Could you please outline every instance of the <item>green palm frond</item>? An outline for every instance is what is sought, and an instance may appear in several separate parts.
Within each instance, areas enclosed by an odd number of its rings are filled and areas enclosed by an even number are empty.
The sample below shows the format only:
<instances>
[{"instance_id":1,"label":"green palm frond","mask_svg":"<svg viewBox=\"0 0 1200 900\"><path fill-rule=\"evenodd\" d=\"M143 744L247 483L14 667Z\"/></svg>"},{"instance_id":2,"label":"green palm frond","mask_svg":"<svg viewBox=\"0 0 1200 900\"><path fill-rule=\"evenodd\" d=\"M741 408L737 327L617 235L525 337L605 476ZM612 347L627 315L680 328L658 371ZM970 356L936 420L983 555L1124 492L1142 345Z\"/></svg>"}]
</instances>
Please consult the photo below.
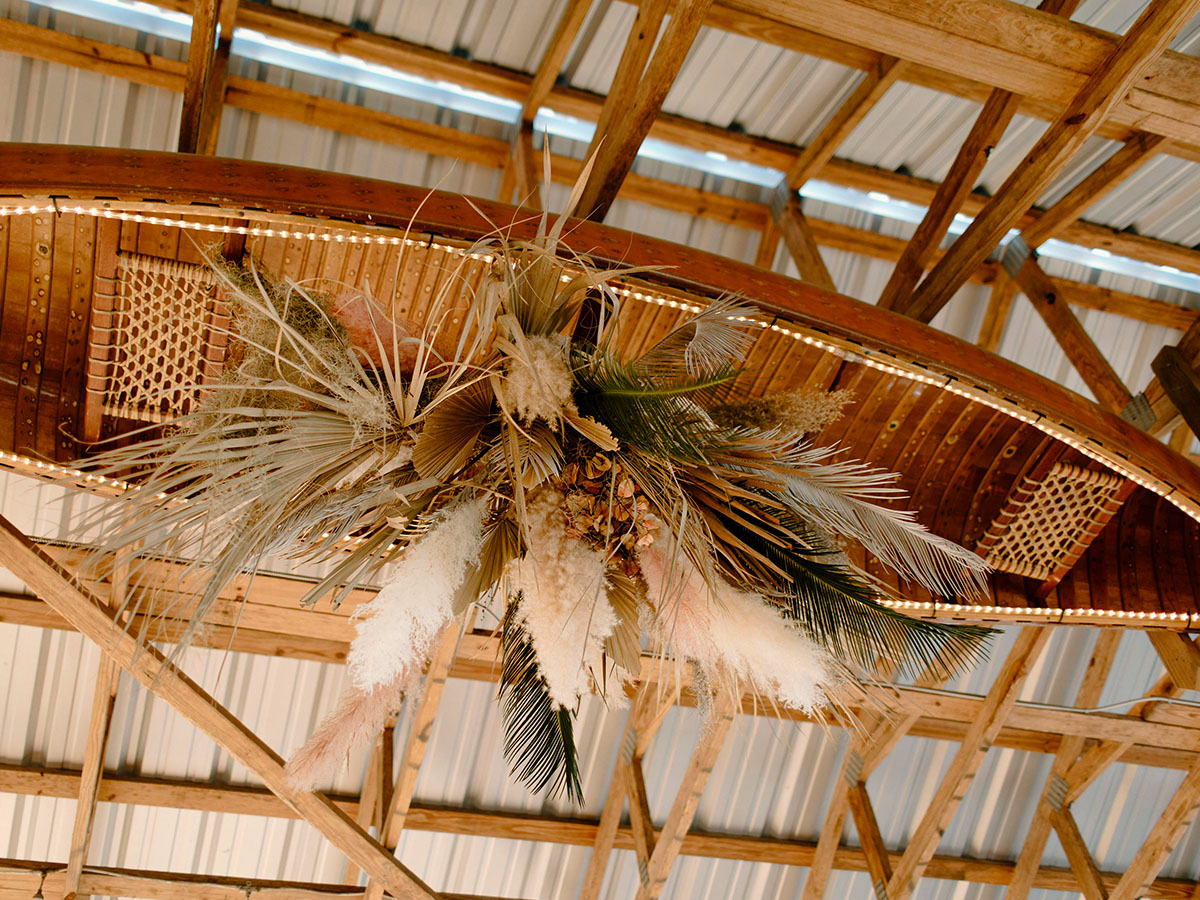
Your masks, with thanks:
<instances>
[{"instance_id":1,"label":"green palm frond","mask_svg":"<svg viewBox=\"0 0 1200 900\"><path fill-rule=\"evenodd\" d=\"M683 375L670 381L643 373L636 363L623 362L610 355L590 356L577 351L572 360L578 391L576 398L580 411L604 423L620 443L661 459L696 462L705 460L710 449L727 440L727 432L714 426L700 404L715 389L736 377L737 373L731 366L723 366L717 371L700 376Z\"/></svg>"},{"instance_id":2,"label":"green palm frond","mask_svg":"<svg viewBox=\"0 0 1200 900\"><path fill-rule=\"evenodd\" d=\"M501 629L502 661L499 692L505 727L504 752L510 763L512 774L537 793L548 788L552 795L562 791L576 804L583 804L582 788L573 732L574 714L569 710L556 706L538 669L535 652L530 637L519 620L518 610L522 597L519 593L506 610Z\"/></svg>"},{"instance_id":3,"label":"green palm frond","mask_svg":"<svg viewBox=\"0 0 1200 900\"><path fill-rule=\"evenodd\" d=\"M784 573L784 578L774 577L762 568L759 573L761 590L780 599L784 613L799 623L811 637L840 659L853 662L870 672L881 658L894 661L901 671L913 674L928 671L949 676L980 657L993 630L974 626L954 625L910 617L879 603L872 587L821 534L791 515L780 517L780 529L794 538L786 545L748 529L739 522L727 519L725 525L738 542L769 561L774 571Z\"/></svg>"}]
</instances>

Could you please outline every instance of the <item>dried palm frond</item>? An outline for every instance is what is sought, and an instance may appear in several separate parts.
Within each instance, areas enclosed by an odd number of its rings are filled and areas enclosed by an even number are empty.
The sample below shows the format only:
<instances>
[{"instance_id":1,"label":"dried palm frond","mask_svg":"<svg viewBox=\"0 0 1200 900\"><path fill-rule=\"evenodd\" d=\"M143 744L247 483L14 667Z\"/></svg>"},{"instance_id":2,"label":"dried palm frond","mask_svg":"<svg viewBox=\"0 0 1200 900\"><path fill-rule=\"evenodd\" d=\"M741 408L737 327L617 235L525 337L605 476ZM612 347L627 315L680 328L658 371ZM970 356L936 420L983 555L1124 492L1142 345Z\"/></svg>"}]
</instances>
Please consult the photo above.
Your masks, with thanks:
<instances>
[{"instance_id":1,"label":"dried palm frond","mask_svg":"<svg viewBox=\"0 0 1200 900\"><path fill-rule=\"evenodd\" d=\"M338 604L358 586L383 583L376 597L363 606L349 658L355 690L292 767L305 786L325 781L330 761L344 757L349 738L374 724L425 659L438 632L477 603L500 607L505 748L515 775L536 790L551 788L582 799L572 720L588 692L619 705L640 669L644 638L696 660L707 684L746 685L770 701L810 710L826 687L887 657L908 668L957 667L980 649L988 632L907 618L880 604L875 582L850 562L838 541L856 541L903 577L950 596L981 586L984 563L888 505L899 497L892 476L807 444L802 437L842 406L842 394L713 405L731 389L753 340L753 309L731 298L711 303L634 359L622 355L615 275L561 249L562 222L544 218L533 241L484 241L469 256L486 262L482 279L462 261L444 275L421 328L400 321L387 299L346 291L335 300L311 288L218 263L218 279L235 311L226 377L191 413L148 440L106 451L95 462L103 474L133 477L139 484L106 519L102 546L131 570L131 600L157 615L190 618L184 644L231 582L276 553L326 567L301 602ZM184 579L169 599L135 588L161 558L184 560ZM589 297L597 298L598 326L580 339L567 334Z\"/></svg>"}]
</instances>

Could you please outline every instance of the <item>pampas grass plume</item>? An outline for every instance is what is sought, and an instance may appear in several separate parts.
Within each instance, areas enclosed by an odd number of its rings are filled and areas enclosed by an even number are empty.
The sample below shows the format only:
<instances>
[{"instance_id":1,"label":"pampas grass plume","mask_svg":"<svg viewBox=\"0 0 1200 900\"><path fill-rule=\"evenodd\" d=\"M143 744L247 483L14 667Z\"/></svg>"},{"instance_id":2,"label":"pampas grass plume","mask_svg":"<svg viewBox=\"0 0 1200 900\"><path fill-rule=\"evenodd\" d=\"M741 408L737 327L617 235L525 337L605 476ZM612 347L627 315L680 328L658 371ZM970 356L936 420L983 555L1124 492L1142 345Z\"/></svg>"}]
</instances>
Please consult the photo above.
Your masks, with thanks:
<instances>
[{"instance_id":1,"label":"pampas grass plume","mask_svg":"<svg viewBox=\"0 0 1200 900\"><path fill-rule=\"evenodd\" d=\"M486 507L485 500L477 500L458 505L447 512L431 530L407 548L392 581L356 612L356 633L347 659L351 680L357 689L365 693L390 683L407 670L421 667L441 629L454 615L453 602L466 577L468 567L478 561L482 540L482 525Z\"/></svg>"},{"instance_id":2,"label":"pampas grass plume","mask_svg":"<svg viewBox=\"0 0 1200 900\"><path fill-rule=\"evenodd\" d=\"M824 688L837 681L831 657L794 624L787 621L759 595L741 591L722 581L710 589L692 563L681 554L670 560L659 544L641 550L638 560L647 584L648 598L657 611L649 629L656 640L670 644L676 656L692 659L712 683L720 683L721 675L729 672L758 692L798 711L812 712L825 704Z\"/></svg>"}]
</instances>

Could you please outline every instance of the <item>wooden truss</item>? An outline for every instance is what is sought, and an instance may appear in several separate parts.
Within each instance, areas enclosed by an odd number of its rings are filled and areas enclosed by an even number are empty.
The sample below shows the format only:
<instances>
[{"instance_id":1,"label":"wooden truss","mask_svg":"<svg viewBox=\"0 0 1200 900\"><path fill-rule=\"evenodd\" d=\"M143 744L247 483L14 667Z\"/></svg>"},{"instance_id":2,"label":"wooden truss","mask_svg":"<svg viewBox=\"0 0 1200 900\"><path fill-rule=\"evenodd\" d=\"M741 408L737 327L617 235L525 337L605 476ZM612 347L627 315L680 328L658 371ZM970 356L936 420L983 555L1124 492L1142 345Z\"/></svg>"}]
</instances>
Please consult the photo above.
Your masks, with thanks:
<instances>
[{"instance_id":1,"label":"wooden truss","mask_svg":"<svg viewBox=\"0 0 1200 900\"><path fill-rule=\"evenodd\" d=\"M186 63L7 20L0 34L0 49L175 91L183 96L179 150L214 154L224 105L275 116L502 170L500 196L539 208L545 179L572 184L582 173L579 161L535 152L532 120L542 105L598 124L581 210L599 221L619 197L759 231L758 264L770 267L782 241L803 279L832 289L836 282L820 250L833 248L897 263L879 304L926 323L970 280L993 285L979 340L986 349L997 348L1016 292L1026 297L1102 405L1135 420L1140 399L1149 412L1142 426L1155 435L1175 427L1179 446L1200 426L1200 313L1155 300L1047 276L1035 249L1052 237L1200 274L1200 251L1087 223L1088 206L1159 153L1200 162L1200 61L1165 50L1200 0L1153 0L1124 38L1074 25L1072 0L1045 0L1039 11L996 0L960 0L954 19L937 15L933 4L804 0L642 0L607 98L554 84L591 10L589 0L570 0L540 66L532 77L278 9L228 0L151 0L194 15ZM278 756L155 651L139 649L112 615L122 584L81 585L48 553L0 522L0 559L41 597L0 596L2 620L81 631L103 648L82 771L0 766L0 790L78 799L68 865L0 861L0 897L119 895L234 900L252 892L281 897L436 897L392 853L404 828L592 846L582 898L598 896L612 849L633 850L640 873L639 900L658 897L679 854L807 866L804 900L821 898L832 870L868 871L880 898L904 900L922 876L1008 885L1008 897L1021 900L1033 889L1079 890L1090 899L1195 898L1200 888L1157 875L1200 804L1200 722L1155 700L1200 686L1200 648L1176 631L1147 632L1167 672L1140 707L1121 715L1092 713L1121 632L1101 631L1074 711L1023 709L1018 723L1010 719L1021 685L1048 638L1045 627L1027 626L986 697L940 699L901 690L902 715L881 720L849 698L870 728L850 741L818 841L808 842L694 832L691 820L738 709L721 707L693 754L666 820L658 826L650 814L641 762L667 705L689 699L670 695L655 661L646 660L642 680L654 684L631 713L602 816L595 822L424 807L413 803L415 784L447 677L493 679L487 637L468 634L439 648L393 785L392 734L380 735L361 796L334 798L289 789ZM103 801L305 818L347 856L349 881L366 872L369 885L297 885L85 867L95 803ZM852 66L864 74L803 148L660 113L702 24ZM479 136L227 74L233 25L514 100L523 110L510 140ZM108 776L101 764L120 669L126 671L191 719L261 779L264 789ZM938 184L841 160L837 149L894 85L903 81L977 101L984 106L945 180ZM1021 857L1016 862L939 857L937 843L992 745L1053 754L1055 759ZM1125 873L1099 872L1071 813L1071 804L1115 761L1182 770L1184 779ZM956 741L960 747L906 847L885 847L866 787L867 776L907 734ZM216 605L210 639L240 650L327 660L342 659L349 636L346 618L251 601ZM774 168L784 174L771 203L751 202L630 173L633 159L646 136ZM923 204L929 212L909 242L806 216L796 189L814 177ZM1122 383L1071 308L1102 309L1185 333L1154 362L1155 378L1139 393ZM1017 112L1051 123L1024 165L990 199L971 194L990 150ZM1118 140L1123 146L1049 210L1031 206L1092 134ZM1071 863L1070 871L1040 864L1050 830L1056 831ZM975 221L944 253L937 248L958 211ZM1022 233L1002 260L988 258L1011 227ZM856 821L861 847L841 843L847 814ZM969 23L987 19L991 40L980 43ZM289 590L263 577L255 591Z\"/></svg>"},{"instance_id":2,"label":"wooden truss","mask_svg":"<svg viewBox=\"0 0 1200 900\"><path fill-rule=\"evenodd\" d=\"M397 844L402 828L592 846L594 852L581 897L597 896L611 849L632 849L644 874L640 897L658 897L677 855L775 862L809 868L805 898L819 898L832 870L866 871L888 897L906 897L920 875L1011 886L1010 890L1102 888L1111 897L1189 898L1192 885L1155 877L1200 803L1200 726L1192 716L1155 705L1153 699L1179 693L1174 677L1200 678L1200 649L1178 632L1148 632L1170 668L1141 706L1124 715L1022 708L1018 726L1006 722L1024 678L1050 634L1046 627L1027 626L985 698L939 697L898 689L899 714L879 718L875 705L858 708L861 726L846 753L821 835L815 843L692 831L692 817L737 710L718 708L714 724L696 747L667 818L660 827L649 814L641 762L668 707L691 699L678 693L659 660L646 657L641 678L662 687L646 691L632 713L599 822L413 805L413 790L446 677L494 680L495 641L487 635L455 635L440 645L393 785L389 782L391 733L377 743L361 798L292 793L282 782L279 758L156 653L137 654L132 638L114 624L108 603L124 589L119 572L107 584L75 582L57 560L6 526L0 532L0 559L44 599L5 597L0 614L5 621L82 630L124 668L197 724L258 775L265 789L111 775L100 771L100 751L113 697L112 669L101 667L83 772L0 765L0 791L80 798L69 866L44 866L51 891L60 883L82 895L118 884L127 896L176 897L189 890L211 891L187 896L225 898L233 887L216 879L85 869L86 826L98 801L307 819L371 878L371 887L269 884L321 897L431 896L386 852ZM936 855L937 842L991 745L1055 754L1054 769L1020 861L957 859ZM1070 818L1070 803L1117 761L1183 770L1185 778L1130 873L1098 873ZM884 846L866 787L866 779L906 734L955 741L960 748L907 847L901 853ZM343 657L351 628L346 607L338 615L288 608L288 579L258 578L242 612L217 606L214 623L240 616L245 652L290 653L316 632L343 641L324 658ZM1077 704L1082 711L1094 705L1123 631L1102 628ZM1072 853L1072 871L1040 865L1041 849L1052 826ZM840 842L846 813L853 815L863 843L855 849ZM747 714L773 714L746 697L742 707ZM225 641L231 633L215 624L211 638ZM622 809L628 801L631 825L620 825ZM363 832L372 825L382 837L378 843ZM11 864L31 879L29 863Z\"/></svg>"}]
</instances>

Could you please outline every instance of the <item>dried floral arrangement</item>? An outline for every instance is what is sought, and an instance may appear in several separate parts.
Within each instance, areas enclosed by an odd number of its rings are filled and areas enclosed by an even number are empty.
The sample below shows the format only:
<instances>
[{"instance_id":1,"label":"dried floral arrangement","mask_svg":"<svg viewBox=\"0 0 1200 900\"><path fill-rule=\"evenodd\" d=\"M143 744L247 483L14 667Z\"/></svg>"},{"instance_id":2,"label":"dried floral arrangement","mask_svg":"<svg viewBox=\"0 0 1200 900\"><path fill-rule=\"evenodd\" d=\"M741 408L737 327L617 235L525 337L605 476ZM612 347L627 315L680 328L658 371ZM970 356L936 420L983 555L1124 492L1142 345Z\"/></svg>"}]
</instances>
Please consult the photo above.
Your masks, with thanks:
<instances>
[{"instance_id":1,"label":"dried floral arrangement","mask_svg":"<svg viewBox=\"0 0 1200 900\"><path fill-rule=\"evenodd\" d=\"M258 271L213 263L236 316L225 380L196 409L155 438L100 454L91 463L110 473L142 472L141 489L122 498L99 544L136 577L140 561L166 557L186 560L199 585L182 600L193 631L226 585L273 553L330 566L303 601L340 603L355 587L383 579L380 591L359 609L341 705L288 764L294 784L314 789L329 783L355 743L374 735L404 696L418 690L430 652L481 603L499 608L500 698L512 771L532 788L581 793L572 722L582 696L599 693L608 704L623 705L646 648L688 662L703 696L715 689L753 690L766 701L808 711L824 705L827 690L888 660L901 667L961 666L979 650L988 631L906 617L877 602L883 588L850 560L844 544L855 541L900 576L944 597L967 595L981 587L987 568L979 557L926 531L910 514L885 505L899 496L893 476L809 443L806 437L837 416L847 396L803 393L737 402L728 390L752 339L742 318L754 312L730 300L712 303L634 359L618 352L620 324L611 273L560 255L562 218L529 243L497 239L479 247L492 258L483 287L473 291L465 277L452 277L423 328L401 321L371 297L331 298Z\"/></svg>"}]
</instances>

